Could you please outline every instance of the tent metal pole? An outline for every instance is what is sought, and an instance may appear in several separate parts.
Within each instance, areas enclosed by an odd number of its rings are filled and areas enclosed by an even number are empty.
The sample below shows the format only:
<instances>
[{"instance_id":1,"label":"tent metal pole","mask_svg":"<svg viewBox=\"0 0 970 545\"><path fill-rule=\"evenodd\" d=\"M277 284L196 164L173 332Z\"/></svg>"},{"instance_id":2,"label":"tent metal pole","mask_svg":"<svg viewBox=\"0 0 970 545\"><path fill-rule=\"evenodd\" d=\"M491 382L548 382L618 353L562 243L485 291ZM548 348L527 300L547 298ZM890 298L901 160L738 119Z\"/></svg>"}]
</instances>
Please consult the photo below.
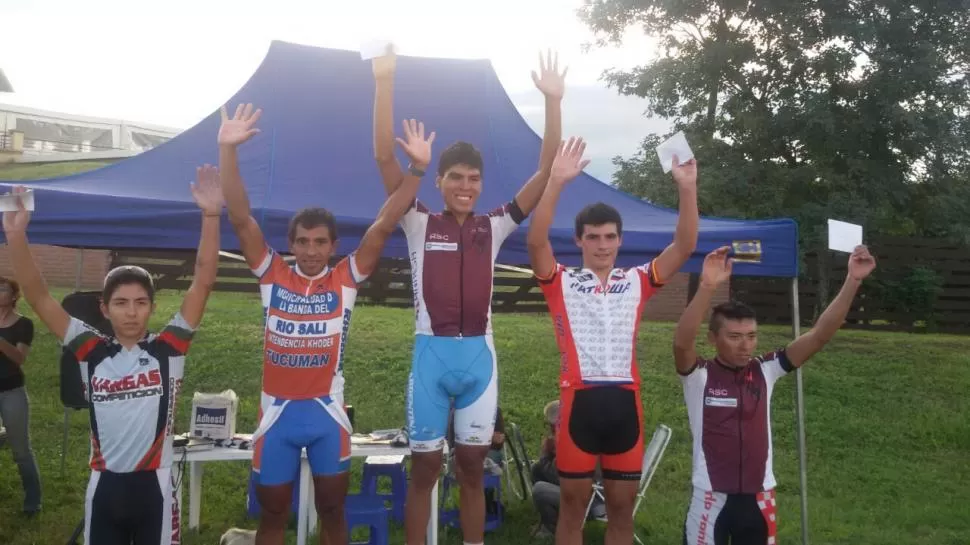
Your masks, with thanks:
<instances>
[{"instance_id":1,"label":"tent metal pole","mask_svg":"<svg viewBox=\"0 0 970 545\"><path fill-rule=\"evenodd\" d=\"M796 385L796 413L800 476L801 523L802 545L808 545L808 506L807 483L807 467L804 400L802 371L800 367L795 371ZM792 330L793 338L798 338L800 333L799 283L796 276L792 281Z\"/></svg>"}]
</instances>

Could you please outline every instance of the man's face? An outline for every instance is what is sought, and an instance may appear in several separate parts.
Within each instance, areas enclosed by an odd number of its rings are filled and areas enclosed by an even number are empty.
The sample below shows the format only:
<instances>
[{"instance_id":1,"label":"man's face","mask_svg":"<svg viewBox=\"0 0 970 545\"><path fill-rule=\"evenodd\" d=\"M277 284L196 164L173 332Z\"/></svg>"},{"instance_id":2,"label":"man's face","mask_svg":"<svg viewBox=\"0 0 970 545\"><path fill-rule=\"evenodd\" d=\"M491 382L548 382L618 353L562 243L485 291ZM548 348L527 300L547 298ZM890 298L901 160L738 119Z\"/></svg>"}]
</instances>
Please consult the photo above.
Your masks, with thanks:
<instances>
[{"instance_id":1,"label":"man's face","mask_svg":"<svg viewBox=\"0 0 970 545\"><path fill-rule=\"evenodd\" d=\"M582 237L576 239L576 244L581 248L584 267L594 270L612 269L615 263L618 250L622 241L615 223L607 223L600 225L584 225Z\"/></svg>"},{"instance_id":2,"label":"man's face","mask_svg":"<svg viewBox=\"0 0 970 545\"><path fill-rule=\"evenodd\" d=\"M753 319L732 320L720 318L720 328L715 332L710 330L708 336L710 342L715 345L718 356L724 363L736 367L743 367L747 365L757 348L757 322Z\"/></svg>"},{"instance_id":3,"label":"man's face","mask_svg":"<svg viewBox=\"0 0 970 545\"><path fill-rule=\"evenodd\" d=\"M301 272L306 275L312 277L321 273L327 265L336 248L336 244L331 238L330 231L327 226L322 225L307 229L301 225L297 225L294 234L293 240L290 241L290 251L294 256Z\"/></svg>"},{"instance_id":4,"label":"man's face","mask_svg":"<svg viewBox=\"0 0 970 545\"><path fill-rule=\"evenodd\" d=\"M455 214L471 214L482 189L482 179L480 170L463 164L458 164L448 169L443 176L437 178L436 183L442 194L446 209Z\"/></svg>"},{"instance_id":5,"label":"man's face","mask_svg":"<svg viewBox=\"0 0 970 545\"><path fill-rule=\"evenodd\" d=\"M137 283L129 283L118 286L107 302L102 301L101 306L102 313L109 321L116 336L127 339L137 339L143 337L147 330L149 320L155 307L144 287Z\"/></svg>"}]
</instances>

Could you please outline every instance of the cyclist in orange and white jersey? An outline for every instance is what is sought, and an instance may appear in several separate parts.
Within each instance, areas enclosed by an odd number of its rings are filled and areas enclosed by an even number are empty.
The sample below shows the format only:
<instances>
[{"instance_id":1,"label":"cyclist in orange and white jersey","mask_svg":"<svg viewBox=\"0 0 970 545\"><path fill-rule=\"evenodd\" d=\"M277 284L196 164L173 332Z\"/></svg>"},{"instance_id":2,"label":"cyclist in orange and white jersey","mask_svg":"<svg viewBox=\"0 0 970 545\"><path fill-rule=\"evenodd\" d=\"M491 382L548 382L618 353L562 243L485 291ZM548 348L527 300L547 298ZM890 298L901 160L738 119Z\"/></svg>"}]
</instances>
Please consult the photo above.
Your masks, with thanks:
<instances>
[{"instance_id":1,"label":"cyclist in orange and white jersey","mask_svg":"<svg viewBox=\"0 0 970 545\"><path fill-rule=\"evenodd\" d=\"M566 183L578 175L588 162L582 159L586 144L579 138L562 144L553 165L551 177L534 215L527 239L532 267L550 308L561 356L560 390L561 394L560 431L557 437L557 464L561 486L561 505L556 534L557 545L582 543L582 527L597 461L601 465L607 499L607 543L631 543L633 538L633 510L643 456L643 422L636 351L637 332L645 302L687 261L696 244L699 219L696 198L696 164L693 160L681 165L675 156L673 174L679 191L680 205L678 222L673 243L648 264L628 269L614 267L622 238L622 219L616 209L600 202L586 207L576 217L576 243L582 250L582 268L571 269L557 263L548 237L557 201Z\"/></svg>"},{"instance_id":2,"label":"cyclist in orange and white jersey","mask_svg":"<svg viewBox=\"0 0 970 545\"><path fill-rule=\"evenodd\" d=\"M315 500L324 535L329 543L347 543L347 533L343 506L348 487L351 425L343 407L342 359L358 287L377 266L384 244L416 197L420 176L415 173L424 170L430 161L434 133L425 139L424 126L413 120L404 124L406 140L397 139L415 166L385 203L373 225L365 233L358 248L332 268L328 265L338 243L334 215L320 207L301 210L291 219L288 232L289 248L295 258L295 266L290 266L267 243L252 214L239 171L236 148L259 131L253 127L262 113L249 104L239 106L231 119L223 107L223 120L218 137L223 183L231 223L241 243L243 256L259 280L265 315L263 382L260 423L255 433L254 468L258 475L256 491L261 510L257 539L262 543L282 545L302 450L306 449L314 481Z\"/></svg>"}]
</instances>

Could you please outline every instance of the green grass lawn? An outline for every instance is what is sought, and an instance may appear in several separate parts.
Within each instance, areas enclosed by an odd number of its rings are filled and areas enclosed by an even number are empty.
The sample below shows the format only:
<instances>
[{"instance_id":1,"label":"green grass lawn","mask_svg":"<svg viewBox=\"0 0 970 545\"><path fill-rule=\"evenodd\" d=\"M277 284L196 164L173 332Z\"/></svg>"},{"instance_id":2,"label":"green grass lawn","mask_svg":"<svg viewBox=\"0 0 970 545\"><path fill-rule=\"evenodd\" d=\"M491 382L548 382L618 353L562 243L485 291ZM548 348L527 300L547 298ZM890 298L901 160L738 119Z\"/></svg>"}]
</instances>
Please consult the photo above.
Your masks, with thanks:
<instances>
[{"instance_id":1,"label":"green grass lawn","mask_svg":"<svg viewBox=\"0 0 970 545\"><path fill-rule=\"evenodd\" d=\"M970 429L967 390L970 385L970 338L962 337L844 331L805 371L809 475L810 537L815 544L965 544L970 542ZM65 474L59 473L62 420L57 371L58 347L41 325L27 368L29 393L32 399L32 434L43 480L44 510L36 519L22 520L20 482L7 450L0 453L0 543L14 545L57 545L64 542L82 516L88 449L86 414L78 412L72 416ZM669 357L673 324L647 323L640 338L646 425L667 424L674 430L672 439L636 524L649 543L680 544L690 479L690 439L680 386ZM192 392L234 389L242 400L236 428L242 432L254 429L260 378L260 311L256 296L217 294L195 339L178 408L177 431L187 431ZM410 361L413 315L410 310L358 307L346 355L347 399L355 406L358 431L400 426L404 423L404 391ZM500 360L500 403L508 420L520 424L534 457L540 440L542 406L557 395L557 352L548 316L495 315L495 338ZM772 405L781 543L800 542L798 466L794 422L794 378L789 376L777 385ZM233 526L256 528L245 516L246 463L207 463L200 533L185 533L184 544L216 545L223 530ZM537 519L529 503L511 500L508 521L501 532L486 536L487 543L532 544L528 531ZM177 294L163 294L152 326L164 324L181 301ZM765 328L760 342L766 351L788 341L787 328ZM585 543L602 543L602 527L594 522L587 530ZM450 531L446 543L461 543L459 533ZM401 531L396 528L392 543L403 543Z\"/></svg>"},{"instance_id":2,"label":"green grass lawn","mask_svg":"<svg viewBox=\"0 0 970 545\"><path fill-rule=\"evenodd\" d=\"M53 163L18 163L0 164L0 180L29 180L58 177L96 169L112 163L108 161L66 161Z\"/></svg>"}]
</instances>

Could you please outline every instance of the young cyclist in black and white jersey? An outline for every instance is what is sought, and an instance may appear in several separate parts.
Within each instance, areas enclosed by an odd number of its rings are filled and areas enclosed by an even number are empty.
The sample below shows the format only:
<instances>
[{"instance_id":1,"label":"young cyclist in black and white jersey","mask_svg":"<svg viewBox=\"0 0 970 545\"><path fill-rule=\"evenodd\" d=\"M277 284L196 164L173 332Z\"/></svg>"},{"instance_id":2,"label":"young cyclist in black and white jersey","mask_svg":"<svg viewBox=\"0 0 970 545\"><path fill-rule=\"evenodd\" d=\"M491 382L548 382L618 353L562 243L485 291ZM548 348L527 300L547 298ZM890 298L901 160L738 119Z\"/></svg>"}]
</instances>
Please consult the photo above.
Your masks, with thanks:
<instances>
[{"instance_id":1,"label":"young cyclist in black and white jersey","mask_svg":"<svg viewBox=\"0 0 970 545\"><path fill-rule=\"evenodd\" d=\"M224 204L217 169L208 165L199 169L192 194L203 213L201 233L193 281L185 295L181 308L159 334L150 334L146 329L154 308L154 287L150 275L141 267L125 266L111 270L105 278L101 309L113 327L114 337L105 336L67 313L50 294L30 252L26 235L30 215L21 202L20 210L2 214L13 270L27 301L47 327L74 353L80 364L85 393L90 402L91 448L91 475L86 495L84 545L170 545L173 531L171 470L172 452L172 429L176 394L180 390L186 354L195 329L199 324L217 274L219 245L219 218ZM25 191L19 186L14 194Z\"/></svg>"}]
</instances>

